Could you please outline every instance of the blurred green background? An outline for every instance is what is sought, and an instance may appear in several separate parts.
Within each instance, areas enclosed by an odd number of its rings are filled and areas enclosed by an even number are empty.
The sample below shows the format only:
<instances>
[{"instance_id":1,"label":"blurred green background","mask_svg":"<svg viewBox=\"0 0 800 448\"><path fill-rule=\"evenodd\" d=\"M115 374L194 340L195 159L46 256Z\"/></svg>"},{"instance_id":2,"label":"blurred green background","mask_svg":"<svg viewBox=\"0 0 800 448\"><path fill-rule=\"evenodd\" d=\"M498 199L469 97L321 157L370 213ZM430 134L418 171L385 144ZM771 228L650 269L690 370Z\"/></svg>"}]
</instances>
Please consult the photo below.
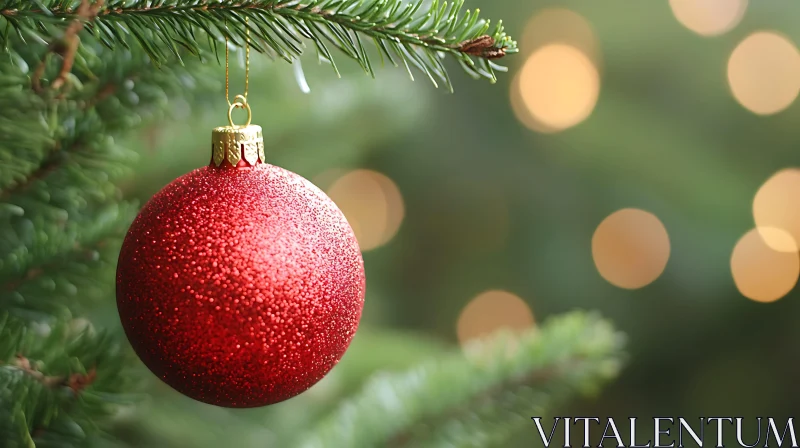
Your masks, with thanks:
<instances>
[{"instance_id":1,"label":"blurred green background","mask_svg":"<svg viewBox=\"0 0 800 448\"><path fill-rule=\"evenodd\" d=\"M421 75L412 83L403 68L383 67L374 80L340 58L344 77L340 79L311 52L301 62L311 93L303 93L291 65L256 55L249 94L255 122L263 127L269 160L317 183L341 205L366 247L367 295L364 319L351 351L325 380L296 399L262 410L228 411L196 403L155 382L145 411L121 418L117 431L130 443L146 446L269 446L285 431L296 431L336 398L358 388L364 372L405 366L459 342L457 327L462 310L483 291L504 290L522 299L538 323L555 314L577 308L599 310L629 336L629 362L621 377L598 397L562 409L557 415L630 417L673 416L787 416L798 413L800 364L795 361L800 298L793 292L767 304L750 300L738 290L732 274L731 257L738 240L754 227L753 200L760 187L779 170L798 165L800 107L794 99L800 86L797 49L789 56L766 44L743 54L744 68L728 64L736 47L756 31L768 31L800 43L800 3L731 0L663 1L553 1L469 0L487 17L502 17L522 52L502 60L510 69L495 85L470 80L451 65L456 95L435 88ZM208 162L210 128L224 124L223 68L217 86L206 91L206 98L174 104L174 120L150 128L130 140L142 155L135 173L125 185L126 194L144 201L172 179ZM646 287L621 289L599 273L592 249L593 235L605 218L624 207L651 212L667 229L669 253L636 225L613 233L607 244L627 255L605 258L619 273L645 265ZM752 248L743 252L742 282L758 287L759 267L789 273L772 281L793 287L795 253L774 257ZM372 337L375 327L416 335L417 344L397 344L390 336ZM789 106L769 114L754 113L746 98L759 104L784 101ZM533 423L517 446L540 446ZM796 204L798 193L784 190L776 206ZM243 69L234 69L232 91L242 88ZM734 97L731 80L742 83L743 99ZM551 124L571 121L575 124L556 131ZM464 328L480 327L481 322L464 322ZM511 309L511 321L525 309Z\"/></svg>"}]
</instances>

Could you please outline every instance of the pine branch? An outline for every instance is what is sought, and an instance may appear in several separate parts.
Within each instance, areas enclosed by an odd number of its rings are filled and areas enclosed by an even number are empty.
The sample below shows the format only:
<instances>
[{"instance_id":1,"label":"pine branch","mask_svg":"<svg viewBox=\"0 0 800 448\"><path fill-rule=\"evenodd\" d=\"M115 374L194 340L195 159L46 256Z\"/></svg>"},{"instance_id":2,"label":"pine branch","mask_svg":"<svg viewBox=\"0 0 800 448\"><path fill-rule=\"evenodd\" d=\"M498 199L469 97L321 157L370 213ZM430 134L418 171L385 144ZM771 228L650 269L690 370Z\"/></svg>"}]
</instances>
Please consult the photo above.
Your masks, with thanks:
<instances>
[{"instance_id":1,"label":"pine branch","mask_svg":"<svg viewBox=\"0 0 800 448\"><path fill-rule=\"evenodd\" d=\"M125 170L124 164L133 154L113 144L109 137L103 134L99 118L92 119L92 115L78 115L81 120L69 121L63 128L73 127L59 141L64 147L56 151L18 187L7 192L8 196L1 198L8 213L0 213L0 223L7 231L0 236L0 282L20 275L65 251L71 251L83 234L104 223L102 210L119 199L119 191L109 180Z\"/></svg>"},{"instance_id":2,"label":"pine branch","mask_svg":"<svg viewBox=\"0 0 800 448\"><path fill-rule=\"evenodd\" d=\"M30 74L48 50L13 40L13 50L0 58L0 103L10 107L0 109L0 131L8 129L0 138L0 163L0 284L0 341L0 446L61 447L86 446L86 439L119 400L117 393L130 387L119 372L128 365L109 336L72 332L68 326L86 299L113 297L113 271L118 253L119 239L137 211L134 205L120 200L121 194L114 181L128 171L135 153L116 144L112 137L164 114L169 98L179 92L184 95L198 82L191 75L191 67L179 67L176 60L156 71L146 54L139 47L127 52L112 51L95 42L84 43L74 54L74 69L61 89L44 89L38 93L30 89ZM62 80L63 65L46 63L41 80Z\"/></svg>"},{"instance_id":3,"label":"pine branch","mask_svg":"<svg viewBox=\"0 0 800 448\"><path fill-rule=\"evenodd\" d=\"M78 285L85 284L85 268L105 266L116 261L95 256L107 253L96 248L123 234L136 212L131 204L119 203L120 191L112 182L129 171L134 153L114 143L109 134L127 131L143 121L162 115L170 97L179 92L185 94L196 81L190 75L191 67L174 67L177 63L155 70L143 51L115 52L98 45L84 45L76 55L78 72L71 75L72 92L64 98L40 96L21 88L26 81L14 77L19 95L9 95L0 84L0 102L22 95L41 107L17 111L14 107L0 108L0 130L7 120L9 130L14 122L22 130L8 135L8 143L0 136L0 158L9 160L0 170L14 174L14 182L0 186L0 228L6 229L0 236L0 306L26 311L49 312L59 316L69 315L67 304L59 298L77 294ZM17 44L24 65L32 65L41 55ZM99 296L88 288L80 292L82 297ZM19 122L13 115L21 113L31 121ZM7 63L0 66L0 73L12 67Z\"/></svg>"},{"instance_id":4,"label":"pine branch","mask_svg":"<svg viewBox=\"0 0 800 448\"><path fill-rule=\"evenodd\" d=\"M90 329L80 329L74 325L60 324L52 327L27 325L7 314L0 314L0 432L9 446L48 446L48 442L58 442L60 446L83 446L87 435L95 430L98 419L109 416L114 409L108 404L121 401L119 393L131 385L121 372L127 357L107 334L96 334Z\"/></svg>"},{"instance_id":5,"label":"pine branch","mask_svg":"<svg viewBox=\"0 0 800 448\"><path fill-rule=\"evenodd\" d=\"M381 446L396 447L420 447L459 446L484 447L500 442L515 430L530 425L530 417L544 414L577 392L592 392L600 385L615 376L620 367L622 337L606 322L593 315L575 313L552 320L539 330L529 333L517 341L501 335L487 343L471 347L471 356L455 355L448 359L433 362L403 374L384 375L370 382L361 393L343 405L298 446L305 448L332 446L365 447Z\"/></svg>"},{"instance_id":6,"label":"pine branch","mask_svg":"<svg viewBox=\"0 0 800 448\"><path fill-rule=\"evenodd\" d=\"M27 79L18 65L7 59L4 63L0 63L0 71L3 75L0 81L0 195L15 188L26 181L39 166L54 145L46 120L46 103L40 97L21 87L27 84Z\"/></svg>"},{"instance_id":7,"label":"pine branch","mask_svg":"<svg viewBox=\"0 0 800 448\"><path fill-rule=\"evenodd\" d=\"M166 104L165 91L171 93L184 89L185 70L177 72L169 67L155 71L141 52L122 54L101 48L97 49L85 45L77 55L79 72L70 75L73 91L66 97L57 97L53 94L39 95L24 87L31 83L28 67L35 65L45 56L21 42L14 42L14 54L0 60L0 124L0 196L0 202L7 202L14 196L25 191L72 161L74 154L84 151L95 142L101 145L106 144L98 135L129 129L142 111L163 109ZM145 88L132 89L134 81L141 81ZM158 92L147 88L148 84L158 86ZM55 80L60 79L60 70Z\"/></svg>"},{"instance_id":8,"label":"pine branch","mask_svg":"<svg viewBox=\"0 0 800 448\"><path fill-rule=\"evenodd\" d=\"M437 79L452 90L450 79L442 62L443 56L452 56L472 77L496 80L495 71L506 70L491 61L517 51L516 42L506 35L501 21L493 28L489 21L479 18L479 10L462 12L464 0L445 1L433 0L426 8L427 0L339 0L199 0L187 2L178 0L113 0L95 3L100 10L87 12L84 2L57 0L30 2L26 0L0 0L0 17L5 18L7 30L13 29L23 39L26 35L49 41L64 42L65 36L56 36L56 31L82 22L93 36L109 47L131 48L130 37L157 63L163 63L173 57L180 58L182 50L200 56L209 47L218 52L221 37L227 37L240 46L244 44L248 28L253 38L251 45L257 51L272 52L289 62L303 53L304 39L312 40L321 58L331 62L338 73L328 45L332 45L360 64L364 70L373 75L372 58L366 51L362 36L372 40L382 60L385 56L393 65L403 64L413 79L410 67L415 66L437 86ZM7 46L8 33L0 41Z\"/></svg>"},{"instance_id":9,"label":"pine branch","mask_svg":"<svg viewBox=\"0 0 800 448\"><path fill-rule=\"evenodd\" d=\"M108 295L113 286L114 273L122 234L137 213L138 207L126 202L112 204L92 215L92 220L76 220L65 225L42 223L37 230L42 239L29 240L9 255L15 256L16 265L8 267L0 278L0 309L9 311L30 321L48 321L54 318L68 318L79 313L81 306Z\"/></svg>"}]
</instances>

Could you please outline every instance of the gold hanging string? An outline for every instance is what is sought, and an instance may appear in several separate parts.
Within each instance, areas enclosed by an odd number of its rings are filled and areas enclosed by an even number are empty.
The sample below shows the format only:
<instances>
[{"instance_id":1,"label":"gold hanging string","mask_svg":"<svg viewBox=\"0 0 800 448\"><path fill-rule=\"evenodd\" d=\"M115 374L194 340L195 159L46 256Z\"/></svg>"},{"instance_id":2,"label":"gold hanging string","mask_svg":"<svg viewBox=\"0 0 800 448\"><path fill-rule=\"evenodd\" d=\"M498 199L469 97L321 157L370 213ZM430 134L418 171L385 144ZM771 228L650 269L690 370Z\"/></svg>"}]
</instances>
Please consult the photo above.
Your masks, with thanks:
<instances>
[{"instance_id":1,"label":"gold hanging string","mask_svg":"<svg viewBox=\"0 0 800 448\"><path fill-rule=\"evenodd\" d=\"M247 122L244 126L249 126L251 119L251 112L250 107L247 101L249 86L250 56L250 41L249 20L245 17L246 35L246 39L245 84L244 95L237 95L232 103L229 97L230 70L229 67L229 42L227 34L225 40L225 90L226 100L229 106L228 116L230 125L233 126L232 113L235 108L242 108L247 110L248 116Z\"/></svg>"},{"instance_id":2,"label":"gold hanging string","mask_svg":"<svg viewBox=\"0 0 800 448\"><path fill-rule=\"evenodd\" d=\"M227 22L224 29L225 43L225 93L228 106L228 126L216 127L212 132L212 156L211 165L220 168L227 166L235 168L254 167L259 164L266 163L265 152L262 128L257 125L251 125L252 112L248 100L250 64L250 48L251 40L248 20L245 16L246 46L246 66L244 94L235 96L233 100L230 99L230 63L229 38ZM241 125L234 125L232 114L235 108L245 109L247 113L247 122Z\"/></svg>"}]
</instances>

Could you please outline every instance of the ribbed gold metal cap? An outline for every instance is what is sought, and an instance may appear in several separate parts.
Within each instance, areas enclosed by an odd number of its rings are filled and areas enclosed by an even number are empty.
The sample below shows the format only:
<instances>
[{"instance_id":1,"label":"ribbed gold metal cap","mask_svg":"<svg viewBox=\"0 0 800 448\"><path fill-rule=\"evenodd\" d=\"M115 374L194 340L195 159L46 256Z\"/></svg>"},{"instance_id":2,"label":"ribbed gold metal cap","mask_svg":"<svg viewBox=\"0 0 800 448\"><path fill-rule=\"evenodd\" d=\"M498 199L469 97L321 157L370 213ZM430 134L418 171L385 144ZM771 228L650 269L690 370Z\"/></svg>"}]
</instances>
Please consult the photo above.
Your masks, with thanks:
<instances>
[{"instance_id":1,"label":"ribbed gold metal cap","mask_svg":"<svg viewBox=\"0 0 800 448\"><path fill-rule=\"evenodd\" d=\"M260 163L265 163L264 145L261 126L255 125L246 125L244 126L226 126L215 128L212 132L212 162L213 166L221 167L226 160L232 167L243 166L254 166Z\"/></svg>"}]
</instances>

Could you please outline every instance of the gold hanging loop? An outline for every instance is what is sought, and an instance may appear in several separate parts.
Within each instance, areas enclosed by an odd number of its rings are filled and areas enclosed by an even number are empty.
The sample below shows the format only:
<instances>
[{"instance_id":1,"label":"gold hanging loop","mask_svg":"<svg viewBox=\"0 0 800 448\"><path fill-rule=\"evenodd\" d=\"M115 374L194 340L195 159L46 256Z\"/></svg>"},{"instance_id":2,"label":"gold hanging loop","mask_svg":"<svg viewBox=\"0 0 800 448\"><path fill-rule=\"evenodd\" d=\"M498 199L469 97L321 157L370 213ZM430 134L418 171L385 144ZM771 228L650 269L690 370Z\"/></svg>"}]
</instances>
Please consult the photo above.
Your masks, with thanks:
<instances>
[{"instance_id":1,"label":"gold hanging loop","mask_svg":"<svg viewBox=\"0 0 800 448\"><path fill-rule=\"evenodd\" d=\"M229 125L232 127L246 127L251 125L252 114L250 106L248 103L241 103L235 100L230 106L228 111L228 115ZM240 126L233 124L232 114L233 110L237 108L244 108L247 112L247 120L245 124Z\"/></svg>"}]
</instances>

